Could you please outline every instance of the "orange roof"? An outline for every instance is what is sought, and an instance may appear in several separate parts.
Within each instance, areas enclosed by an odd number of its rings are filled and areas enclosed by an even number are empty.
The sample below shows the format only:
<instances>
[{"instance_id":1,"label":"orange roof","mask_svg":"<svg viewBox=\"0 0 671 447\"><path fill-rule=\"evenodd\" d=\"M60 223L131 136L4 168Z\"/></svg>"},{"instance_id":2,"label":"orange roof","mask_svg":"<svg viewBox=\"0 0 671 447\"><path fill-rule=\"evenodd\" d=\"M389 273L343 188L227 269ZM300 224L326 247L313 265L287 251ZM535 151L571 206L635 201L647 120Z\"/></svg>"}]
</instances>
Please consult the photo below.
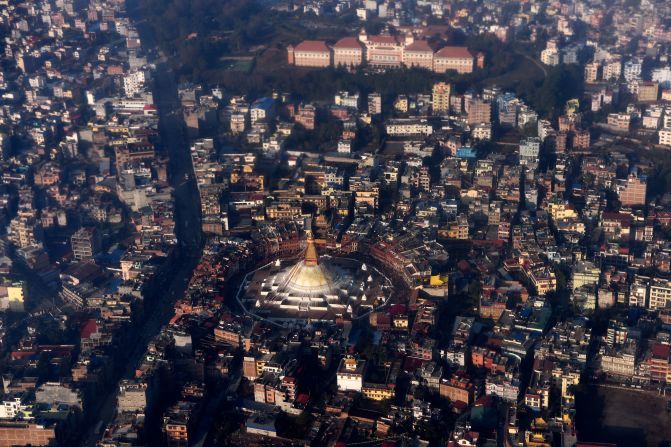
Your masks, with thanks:
<instances>
[{"instance_id":1,"label":"orange roof","mask_svg":"<svg viewBox=\"0 0 671 447\"><path fill-rule=\"evenodd\" d=\"M435 57L452 58L473 58L473 56L469 50L465 47L448 46L441 49L436 53Z\"/></svg>"},{"instance_id":2,"label":"orange roof","mask_svg":"<svg viewBox=\"0 0 671 447\"><path fill-rule=\"evenodd\" d=\"M405 47L405 51L424 52L433 52L433 50L430 46L426 40L417 40L410 44Z\"/></svg>"},{"instance_id":3,"label":"orange roof","mask_svg":"<svg viewBox=\"0 0 671 447\"><path fill-rule=\"evenodd\" d=\"M305 40L299 44L295 47L294 51L320 52L328 52L329 48L324 41L312 40Z\"/></svg>"},{"instance_id":4,"label":"orange roof","mask_svg":"<svg viewBox=\"0 0 671 447\"><path fill-rule=\"evenodd\" d=\"M352 37L344 37L346 38L342 38L336 42L333 46L333 48L357 48L361 49L362 45L360 41L356 38Z\"/></svg>"},{"instance_id":5,"label":"orange roof","mask_svg":"<svg viewBox=\"0 0 671 447\"><path fill-rule=\"evenodd\" d=\"M373 36L369 36L368 39L371 43L380 44L386 44L397 45L398 43L396 37L388 35L375 35Z\"/></svg>"}]
</instances>

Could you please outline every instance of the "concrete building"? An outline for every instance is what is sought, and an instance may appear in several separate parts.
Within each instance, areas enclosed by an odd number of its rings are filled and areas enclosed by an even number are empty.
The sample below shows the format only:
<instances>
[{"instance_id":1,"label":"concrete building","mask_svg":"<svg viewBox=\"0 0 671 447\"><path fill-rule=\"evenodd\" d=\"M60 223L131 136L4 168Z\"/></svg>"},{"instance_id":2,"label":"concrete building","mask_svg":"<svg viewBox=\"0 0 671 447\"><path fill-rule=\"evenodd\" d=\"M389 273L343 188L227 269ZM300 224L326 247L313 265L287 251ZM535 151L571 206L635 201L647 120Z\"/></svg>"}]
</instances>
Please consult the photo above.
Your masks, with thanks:
<instances>
[{"instance_id":1,"label":"concrete building","mask_svg":"<svg viewBox=\"0 0 671 447\"><path fill-rule=\"evenodd\" d=\"M124 92L127 97L132 97L139 93L143 91L145 87L146 77L144 70L136 70L129 73L123 77L123 84Z\"/></svg>"},{"instance_id":2,"label":"concrete building","mask_svg":"<svg viewBox=\"0 0 671 447\"><path fill-rule=\"evenodd\" d=\"M671 128L663 128L665 129L661 129L658 133L658 142L660 145L671 146Z\"/></svg>"},{"instance_id":3,"label":"concrete building","mask_svg":"<svg viewBox=\"0 0 671 447\"><path fill-rule=\"evenodd\" d=\"M639 102L654 102L658 100L659 94L659 83L652 81L638 81L638 92L637 97Z\"/></svg>"},{"instance_id":4,"label":"concrete building","mask_svg":"<svg viewBox=\"0 0 671 447\"><path fill-rule=\"evenodd\" d=\"M368 113L371 115L377 115L382 113L382 99L380 93L370 93L368 96Z\"/></svg>"},{"instance_id":5,"label":"concrete building","mask_svg":"<svg viewBox=\"0 0 671 447\"><path fill-rule=\"evenodd\" d=\"M585 65L584 76L586 83L596 83L598 79L599 73L600 64L596 62L592 62Z\"/></svg>"},{"instance_id":6,"label":"concrete building","mask_svg":"<svg viewBox=\"0 0 671 447\"><path fill-rule=\"evenodd\" d=\"M353 391L361 392L366 368L366 361L354 358L355 357L346 357L341 360L337 372L337 386L339 390L344 391L352 390Z\"/></svg>"},{"instance_id":7,"label":"concrete building","mask_svg":"<svg viewBox=\"0 0 671 447\"><path fill-rule=\"evenodd\" d=\"M302 42L295 47L291 46L288 47L288 63L296 66L321 68L328 67L332 64L332 55L331 50L324 41L311 40L307 40Z\"/></svg>"},{"instance_id":8,"label":"concrete building","mask_svg":"<svg viewBox=\"0 0 671 447\"><path fill-rule=\"evenodd\" d=\"M651 280L649 296L649 309L658 309L667 307L668 304L671 304L671 281L655 278Z\"/></svg>"},{"instance_id":9,"label":"concrete building","mask_svg":"<svg viewBox=\"0 0 671 447\"><path fill-rule=\"evenodd\" d=\"M541 142L540 138L536 137L529 137L531 138L526 138L520 141L519 152L519 160L520 164L531 168L535 168L538 164L540 149Z\"/></svg>"},{"instance_id":10,"label":"concrete building","mask_svg":"<svg viewBox=\"0 0 671 447\"><path fill-rule=\"evenodd\" d=\"M627 179L619 182L617 186L617 190L619 195L619 199L622 205L627 206L634 206L645 205L646 201L647 182L645 177L640 177L631 173Z\"/></svg>"},{"instance_id":11,"label":"concrete building","mask_svg":"<svg viewBox=\"0 0 671 447\"><path fill-rule=\"evenodd\" d=\"M474 57L466 47L461 47L447 46L436 52L433 58L433 70L438 73L444 73L450 70L453 70L461 74L465 74L473 72L474 68Z\"/></svg>"},{"instance_id":12,"label":"concrete building","mask_svg":"<svg viewBox=\"0 0 671 447\"><path fill-rule=\"evenodd\" d=\"M337 41L332 47L333 55L333 66L359 67L364 61L364 47L360 41L353 37L346 37Z\"/></svg>"},{"instance_id":13,"label":"concrete building","mask_svg":"<svg viewBox=\"0 0 671 447\"><path fill-rule=\"evenodd\" d=\"M386 125L386 131L389 136L406 136L429 135L433 133L433 126L425 120L408 118L410 119L399 119L389 120Z\"/></svg>"},{"instance_id":14,"label":"concrete building","mask_svg":"<svg viewBox=\"0 0 671 447\"><path fill-rule=\"evenodd\" d=\"M25 312L25 301L27 294L27 283L23 281L15 281L8 279L4 279L0 285L0 310L9 310L15 312Z\"/></svg>"},{"instance_id":15,"label":"concrete building","mask_svg":"<svg viewBox=\"0 0 671 447\"><path fill-rule=\"evenodd\" d=\"M591 140L590 136L590 132L587 130L578 130L573 134L572 144L573 148L578 149L588 149L590 145Z\"/></svg>"},{"instance_id":16,"label":"concrete building","mask_svg":"<svg viewBox=\"0 0 671 447\"><path fill-rule=\"evenodd\" d=\"M491 119L492 107L490 102L479 98L471 99L468 105L468 116L467 121L469 125L479 124L484 123L490 123Z\"/></svg>"},{"instance_id":17,"label":"concrete building","mask_svg":"<svg viewBox=\"0 0 671 447\"><path fill-rule=\"evenodd\" d=\"M70 240L73 257L77 260L84 260L91 259L100 251L102 243L100 233L93 227L86 227L80 229L72 235Z\"/></svg>"},{"instance_id":18,"label":"concrete building","mask_svg":"<svg viewBox=\"0 0 671 447\"><path fill-rule=\"evenodd\" d=\"M41 222L35 218L35 212L32 210L19 210L16 217L11 220L8 231L8 241L12 243L19 248L25 248L30 246L39 244L42 240L43 234Z\"/></svg>"},{"instance_id":19,"label":"concrete building","mask_svg":"<svg viewBox=\"0 0 671 447\"><path fill-rule=\"evenodd\" d=\"M118 413L129 412L144 411L147 405L147 383L124 380L119 384L119 392L117 396L117 407Z\"/></svg>"},{"instance_id":20,"label":"concrete building","mask_svg":"<svg viewBox=\"0 0 671 447\"><path fill-rule=\"evenodd\" d=\"M403 61L403 46L396 37L388 35L380 35L372 36L362 35L358 38L366 47L365 53L367 63L372 66L383 67L399 67Z\"/></svg>"},{"instance_id":21,"label":"concrete building","mask_svg":"<svg viewBox=\"0 0 671 447\"><path fill-rule=\"evenodd\" d=\"M616 128L623 131L629 131L631 122L631 116L627 113L612 113L608 115L607 124Z\"/></svg>"},{"instance_id":22,"label":"concrete building","mask_svg":"<svg viewBox=\"0 0 671 447\"><path fill-rule=\"evenodd\" d=\"M443 82L440 82L433 85L432 92L432 110L434 115L443 115L449 113L450 106L451 84Z\"/></svg>"},{"instance_id":23,"label":"concrete building","mask_svg":"<svg viewBox=\"0 0 671 447\"><path fill-rule=\"evenodd\" d=\"M424 68L428 70L433 70L433 64L434 52L426 40L417 40L405 46L403 50L403 62L406 67L417 67Z\"/></svg>"}]
</instances>

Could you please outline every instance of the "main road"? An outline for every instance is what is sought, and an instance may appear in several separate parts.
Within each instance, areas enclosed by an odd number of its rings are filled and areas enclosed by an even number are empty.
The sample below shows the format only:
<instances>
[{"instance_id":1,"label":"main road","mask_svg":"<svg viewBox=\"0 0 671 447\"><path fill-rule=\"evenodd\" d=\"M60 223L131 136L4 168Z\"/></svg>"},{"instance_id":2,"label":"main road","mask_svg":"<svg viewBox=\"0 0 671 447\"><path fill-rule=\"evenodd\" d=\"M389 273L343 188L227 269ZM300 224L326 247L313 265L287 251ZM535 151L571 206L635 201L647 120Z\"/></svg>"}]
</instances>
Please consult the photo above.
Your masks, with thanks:
<instances>
[{"instance_id":1,"label":"main road","mask_svg":"<svg viewBox=\"0 0 671 447\"><path fill-rule=\"evenodd\" d=\"M191 162L190 148L185 125L182 115L174 76L165 63L160 62L154 72L154 101L158 107L159 119L160 145L164 154L169 157L169 179L174 191L175 219L175 229L178 241L178 245L172 253L170 263L172 267L159 278L159 289L151 307L146 309L147 316L143 325L137 329L136 342L129 348L129 352L123 365L118 365L123 372L121 378L132 378L149 342L172 317L174 302L183 296L194 269L200 258L202 246L199 196ZM82 446L87 447L95 446L102 433L96 433L96 426L104 427L112 421L116 410L116 387L101 397L98 411L91 411L98 415L99 419L89 427L83 438Z\"/></svg>"}]
</instances>

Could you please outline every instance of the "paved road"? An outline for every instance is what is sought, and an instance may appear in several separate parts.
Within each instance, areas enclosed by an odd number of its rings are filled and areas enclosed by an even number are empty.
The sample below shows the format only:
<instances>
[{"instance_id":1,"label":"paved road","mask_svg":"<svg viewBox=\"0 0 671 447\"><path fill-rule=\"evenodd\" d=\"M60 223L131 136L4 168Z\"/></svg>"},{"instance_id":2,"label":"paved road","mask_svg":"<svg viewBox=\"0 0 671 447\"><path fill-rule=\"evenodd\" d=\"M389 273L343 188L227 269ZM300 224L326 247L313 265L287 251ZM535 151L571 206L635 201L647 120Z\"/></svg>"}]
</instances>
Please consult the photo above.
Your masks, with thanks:
<instances>
[{"instance_id":1,"label":"paved road","mask_svg":"<svg viewBox=\"0 0 671 447\"><path fill-rule=\"evenodd\" d=\"M179 245L173 254L176 264L174 269L164 276L165 286L163 295L159 297L155 306L146 310L149 314L145 323L138 331L135 344L129 347L129 355L123 369L122 378L131 378L146 349L148 343L172 317L174 301L182 297L201 254L200 207L195 179L193 174L186 128L180 111L176 85L172 74L164 64L159 64L154 74L155 82L154 98L159 110L161 141L165 154L169 156L169 170L170 182L174 189L176 230ZM112 421L116 410L115 405L116 388L101 398L102 403L98 412L103 427ZM82 445L86 447L95 446L100 434L94 433L96 423L87 431Z\"/></svg>"}]
</instances>

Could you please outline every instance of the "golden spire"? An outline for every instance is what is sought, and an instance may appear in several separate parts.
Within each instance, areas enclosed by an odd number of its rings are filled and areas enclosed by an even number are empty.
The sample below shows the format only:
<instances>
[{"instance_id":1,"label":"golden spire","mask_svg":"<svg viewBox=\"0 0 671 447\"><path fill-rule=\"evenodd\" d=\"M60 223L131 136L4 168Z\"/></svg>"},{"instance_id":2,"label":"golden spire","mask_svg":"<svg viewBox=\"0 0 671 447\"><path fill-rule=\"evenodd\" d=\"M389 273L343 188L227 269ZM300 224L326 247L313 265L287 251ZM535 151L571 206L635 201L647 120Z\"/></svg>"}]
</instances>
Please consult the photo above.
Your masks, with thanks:
<instances>
[{"instance_id":1,"label":"golden spire","mask_svg":"<svg viewBox=\"0 0 671 447\"><path fill-rule=\"evenodd\" d=\"M318 254L314 242L314 238L311 230L307 230L306 232L307 246L305 254L304 265L310 266L314 266L318 265Z\"/></svg>"}]
</instances>

